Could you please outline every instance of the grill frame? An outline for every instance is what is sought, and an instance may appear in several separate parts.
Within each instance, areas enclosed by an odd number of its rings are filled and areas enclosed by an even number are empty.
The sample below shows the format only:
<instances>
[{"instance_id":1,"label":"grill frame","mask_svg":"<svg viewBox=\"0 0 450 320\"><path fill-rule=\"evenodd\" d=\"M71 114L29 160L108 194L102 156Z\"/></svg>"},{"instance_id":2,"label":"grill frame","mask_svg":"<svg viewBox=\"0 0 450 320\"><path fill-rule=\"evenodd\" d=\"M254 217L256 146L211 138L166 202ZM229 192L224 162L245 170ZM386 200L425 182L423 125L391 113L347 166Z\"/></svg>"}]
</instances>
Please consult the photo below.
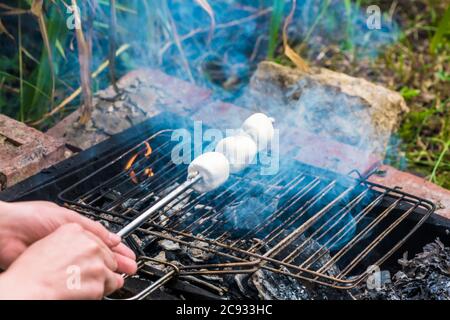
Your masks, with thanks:
<instances>
[{"instance_id":1,"label":"grill frame","mask_svg":"<svg viewBox=\"0 0 450 320\"><path fill-rule=\"evenodd\" d=\"M228 263L179 266L179 275L186 275L251 273L261 268L291 276L302 280L306 280L341 289L348 289L356 286L367 278L368 274L364 272L350 279L342 279L284 262L273 258L274 254L260 254L230 246L222 242L213 241L205 238L184 233L164 226L154 222L142 227L138 231L144 234L156 236L157 238L169 240L201 250L212 251L213 253L229 259ZM417 206L402 218L405 219L420 207L424 210L422 217L406 236L399 241L378 260L374 264L379 265L391 256L428 218L435 210L434 204L427 200L403 192L397 189L384 187L367 181L366 177L353 178L340 176L322 169L314 168L314 171L321 172L325 171L326 175L336 176L345 181L357 181L358 185L364 185L369 188L374 188L387 194L394 199L406 199ZM75 186L73 186L64 190L58 195L59 199L74 209L89 216L121 226L125 225L113 219L108 219L99 214L107 214L115 218L123 218L122 215L113 214L109 211L100 210L96 207L82 204L63 196ZM142 141L127 151L76 183L75 187L85 182L100 171L114 164L129 159L136 152L143 149L144 141L148 141L153 145L153 139L159 134L164 134L170 131L158 132L149 138ZM210 246L221 248L219 250L208 249L197 247L187 241L179 239L178 235L193 241L207 242ZM183 170L176 178L181 178L186 174ZM160 146L152 152L158 155ZM301 226L297 226L297 234L301 231ZM278 249L283 250L283 245L279 245ZM167 188L167 185L163 185L160 189ZM173 182L173 178L169 180L169 184ZM123 219L130 221L132 217ZM174 166L172 170L178 170ZM312 167L300 164L301 166Z\"/></svg>"}]
</instances>

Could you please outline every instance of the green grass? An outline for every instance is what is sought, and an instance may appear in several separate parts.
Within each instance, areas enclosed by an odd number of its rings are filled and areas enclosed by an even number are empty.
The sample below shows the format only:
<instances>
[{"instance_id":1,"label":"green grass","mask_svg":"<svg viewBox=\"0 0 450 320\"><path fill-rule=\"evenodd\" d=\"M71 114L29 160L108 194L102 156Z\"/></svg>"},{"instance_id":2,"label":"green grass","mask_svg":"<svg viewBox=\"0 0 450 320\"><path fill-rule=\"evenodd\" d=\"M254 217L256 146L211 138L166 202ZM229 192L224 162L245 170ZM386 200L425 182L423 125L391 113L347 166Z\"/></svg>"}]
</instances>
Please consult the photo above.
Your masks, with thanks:
<instances>
[{"instance_id":1,"label":"green grass","mask_svg":"<svg viewBox=\"0 0 450 320\"><path fill-rule=\"evenodd\" d=\"M44 15L42 20L45 30L45 38L43 35L38 17L31 14L0 16L3 23L13 35L13 39L2 39L11 49L0 52L0 86L8 90L0 90L0 112L28 123L41 119L54 106L74 91L80 84L77 53L73 30L69 30L66 25L68 14L64 5L60 1L50 2L44 1ZM107 60L106 45L99 45L107 39L108 25L107 14L98 14L94 20L97 45L94 49L94 55ZM135 15L137 10L127 6L133 1L128 1L118 5L117 10L120 14ZM73 108L65 109L55 118L42 123L38 128L46 128L62 117ZM108 78L104 76L93 81L94 89L108 86ZM28 0L21 0L17 2L17 8L30 10L32 1ZM99 1L100 8L107 12L109 8L109 1ZM100 62L96 60L92 70L96 68ZM74 100L73 104L74 108L78 104L80 100ZM126 28L120 28L126 32Z\"/></svg>"},{"instance_id":2,"label":"green grass","mask_svg":"<svg viewBox=\"0 0 450 320\"><path fill-rule=\"evenodd\" d=\"M401 58L405 62L406 54L414 60L413 67L410 71L401 70L394 77L404 80L404 85L400 91L407 101L412 111L406 117L399 131L399 135L403 142L403 151L408 162L408 170L419 174L437 184L450 189L450 79L449 75L450 69L450 45L449 41L450 19L450 5L444 10L434 9L430 2L430 12L421 16L418 22L428 27L422 29L427 33L421 40L421 45L410 45L411 40L406 37L402 40L410 52L404 53L400 51L392 53L391 59ZM414 28L417 23L410 23L409 28ZM412 88L420 88L422 86L422 90Z\"/></svg>"},{"instance_id":3,"label":"green grass","mask_svg":"<svg viewBox=\"0 0 450 320\"><path fill-rule=\"evenodd\" d=\"M355 46L352 42L353 26L347 19L345 33L347 38L326 62L326 67L352 75L362 77L384 85L400 93L405 99L411 111L404 118L389 147L386 162L404 170L410 171L450 190L450 46L449 42L450 34L450 5L444 2L428 0L415 0L410 2L399 2L393 18L400 23L402 32L398 42L382 51L378 58L358 57L353 54ZM363 13L368 5L378 4L385 15L389 10L389 4L381 0L354 1L344 0L344 6L347 17L351 17L359 6Z\"/></svg>"},{"instance_id":4,"label":"green grass","mask_svg":"<svg viewBox=\"0 0 450 320\"><path fill-rule=\"evenodd\" d=\"M268 53L267 55L269 60L274 60L275 55L275 51L279 43L279 37L284 15L285 0L273 0L273 9L270 22L269 31L269 36Z\"/></svg>"},{"instance_id":5,"label":"green grass","mask_svg":"<svg viewBox=\"0 0 450 320\"><path fill-rule=\"evenodd\" d=\"M434 54L435 53L436 53L440 45L441 46L446 41L445 36L450 34L450 5L449 5L444 15L438 25L434 35L430 43L430 52Z\"/></svg>"}]
</instances>

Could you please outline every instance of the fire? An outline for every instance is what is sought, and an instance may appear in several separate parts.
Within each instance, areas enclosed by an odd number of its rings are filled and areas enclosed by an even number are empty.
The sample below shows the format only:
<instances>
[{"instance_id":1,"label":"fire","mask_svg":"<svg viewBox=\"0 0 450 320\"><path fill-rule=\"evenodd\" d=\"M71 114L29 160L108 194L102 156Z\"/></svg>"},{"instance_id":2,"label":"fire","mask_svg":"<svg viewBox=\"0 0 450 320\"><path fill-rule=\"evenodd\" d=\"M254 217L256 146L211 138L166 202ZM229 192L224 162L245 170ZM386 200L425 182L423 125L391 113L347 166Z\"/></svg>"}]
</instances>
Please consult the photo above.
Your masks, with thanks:
<instances>
[{"instance_id":1,"label":"fire","mask_svg":"<svg viewBox=\"0 0 450 320\"><path fill-rule=\"evenodd\" d=\"M138 184L138 180L134 171L135 170L131 170L130 173L130 177L133 183Z\"/></svg>"},{"instance_id":2,"label":"fire","mask_svg":"<svg viewBox=\"0 0 450 320\"><path fill-rule=\"evenodd\" d=\"M144 155L147 159L149 157L152 152L152 149L150 145L146 140L144 143L146 147L146 151Z\"/></svg>"},{"instance_id":3,"label":"fire","mask_svg":"<svg viewBox=\"0 0 450 320\"><path fill-rule=\"evenodd\" d=\"M133 155L127 163L125 167L125 170L129 170L132 166L136 159L138 155L138 153L134 154L136 155Z\"/></svg>"},{"instance_id":4,"label":"fire","mask_svg":"<svg viewBox=\"0 0 450 320\"><path fill-rule=\"evenodd\" d=\"M130 178L133 183L138 184L139 181L135 171L132 168L132 167L139 155L143 155L148 159L152 152L152 149L150 145L146 140L144 143L145 144L145 148L144 152L140 151L133 155L127 162L124 169L128 172L130 170L129 174ZM150 177L154 176L154 172L153 172L152 168L149 167L144 169L143 173L146 177Z\"/></svg>"},{"instance_id":5,"label":"fire","mask_svg":"<svg viewBox=\"0 0 450 320\"><path fill-rule=\"evenodd\" d=\"M146 168L144 171L145 175L149 176L150 177L154 175L152 168Z\"/></svg>"}]
</instances>

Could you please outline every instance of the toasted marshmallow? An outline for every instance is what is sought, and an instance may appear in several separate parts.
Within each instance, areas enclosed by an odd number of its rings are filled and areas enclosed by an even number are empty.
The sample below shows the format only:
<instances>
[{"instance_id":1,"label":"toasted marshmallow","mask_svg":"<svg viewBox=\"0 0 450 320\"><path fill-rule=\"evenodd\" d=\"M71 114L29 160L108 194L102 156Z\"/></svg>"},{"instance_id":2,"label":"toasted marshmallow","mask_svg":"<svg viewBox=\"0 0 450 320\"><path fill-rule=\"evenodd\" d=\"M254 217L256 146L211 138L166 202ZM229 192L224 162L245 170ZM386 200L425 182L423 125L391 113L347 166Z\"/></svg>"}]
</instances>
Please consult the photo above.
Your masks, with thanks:
<instances>
[{"instance_id":1,"label":"toasted marshmallow","mask_svg":"<svg viewBox=\"0 0 450 320\"><path fill-rule=\"evenodd\" d=\"M274 136L274 130L273 123L274 119L269 117L262 113L255 113L249 117L245 120L242 126L243 131L245 132L256 142L258 152L268 148L270 146Z\"/></svg>"},{"instance_id":2,"label":"toasted marshmallow","mask_svg":"<svg viewBox=\"0 0 450 320\"><path fill-rule=\"evenodd\" d=\"M224 154L228 160L230 165L230 172L234 173L238 172L242 170L250 164L251 164L255 157L257 152L257 146L254 140L250 136L243 133L243 134L227 137L219 141L214 151Z\"/></svg>"},{"instance_id":3,"label":"toasted marshmallow","mask_svg":"<svg viewBox=\"0 0 450 320\"><path fill-rule=\"evenodd\" d=\"M229 162L225 156L221 153L217 152L206 152L193 160L188 167L188 178L198 174L203 178L200 181L193 185L193 189L200 193L207 192L217 188L221 185L228 179L230 171L230 167Z\"/></svg>"}]
</instances>

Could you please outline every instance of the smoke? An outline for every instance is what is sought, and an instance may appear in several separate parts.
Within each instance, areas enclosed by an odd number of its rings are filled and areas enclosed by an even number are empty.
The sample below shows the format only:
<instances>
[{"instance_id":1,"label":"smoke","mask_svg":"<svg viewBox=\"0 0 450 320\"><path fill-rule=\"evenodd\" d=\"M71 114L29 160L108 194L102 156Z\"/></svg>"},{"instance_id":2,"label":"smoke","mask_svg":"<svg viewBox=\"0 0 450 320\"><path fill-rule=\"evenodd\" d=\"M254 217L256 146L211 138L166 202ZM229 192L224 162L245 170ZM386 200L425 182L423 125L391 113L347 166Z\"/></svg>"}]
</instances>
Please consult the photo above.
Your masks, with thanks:
<instances>
[{"instance_id":1,"label":"smoke","mask_svg":"<svg viewBox=\"0 0 450 320\"><path fill-rule=\"evenodd\" d=\"M120 62L128 68L146 67L157 68L169 74L211 89L215 98L238 104L247 109L245 96L248 92L249 80L259 63L267 57L273 1L227 0L209 1L214 13L214 29L211 15L195 1L187 0L153 1L127 1L134 10L134 14L119 12L119 42L130 44L133 50ZM388 45L396 41L399 31L397 25L385 13L380 29L370 30L367 25L368 17L366 9L346 1L330 0L298 0L293 22L288 29L288 38L292 47L305 49L305 57L312 61L324 54L323 49L335 46L357 58L373 58ZM347 155L349 159L362 156L361 162L367 162L371 151L365 147L374 139L372 124L368 122L361 126L354 125L362 118L363 108L354 100L321 87L309 86L298 100L286 101L285 92L274 92L274 99L264 101L264 112L276 119L275 127L282 128L298 127L314 133L326 133L326 136L361 149L362 153ZM267 218L264 211L255 219L255 207L275 207L273 196L251 198L237 209L231 205L227 212L229 228L252 229L254 224ZM331 222L328 234L333 235L335 231L346 227L348 232L338 241L333 244L332 249L338 249L357 232L351 211L342 216L335 215L328 221L326 215L317 222L318 226ZM309 219L323 204L333 200L338 194L333 190L304 215ZM291 179L295 179L299 171L299 167L293 166L282 170L293 173ZM314 142L303 140L304 146L300 150L314 150ZM292 145L287 137L280 136L280 148ZM311 158L318 163L322 162L320 151L311 152ZM290 11L292 2L286 1L284 16ZM346 203L355 193L350 193L339 202ZM320 243L326 244L330 237L325 234ZM362 201L352 212L357 212L366 201ZM236 120L235 129L241 126L240 120ZM341 184L349 184L345 177ZM307 200L314 195L308 193ZM297 88L306 84L298 83ZM277 55L283 58L280 50ZM313 176L316 172L308 172ZM332 110L333 118L329 114Z\"/></svg>"},{"instance_id":2,"label":"smoke","mask_svg":"<svg viewBox=\"0 0 450 320\"><path fill-rule=\"evenodd\" d=\"M127 62L135 67L140 66L156 67L172 75L211 88L219 98L234 101L242 93L258 63L267 57L273 1L269 0L258 1L244 0L222 0L208 1L214 14L214 26L212 30L211 15L194 0L141 1L135 0L127 2L135 10L134 14L119 11L119 42L132 44L133 49L131 62ZM349 50L361 57L374 57L386 46L396 41L398 34L398 26L388 18L381 20L380 29L370 30L367 24L370 17L366 12L366 7L360 7L354 4L347 6L341 0L306 0L297 2L293 21L288 29L288 36L291 46L295 47L301 44L307 57L314 59L325 48L336 46ZM292 1L285 0L284 14L285 18L292 7ZM281 24L278 31L281 33ZM277 53L281 56L281 50Z\"/></svg>"}]
</instances>

